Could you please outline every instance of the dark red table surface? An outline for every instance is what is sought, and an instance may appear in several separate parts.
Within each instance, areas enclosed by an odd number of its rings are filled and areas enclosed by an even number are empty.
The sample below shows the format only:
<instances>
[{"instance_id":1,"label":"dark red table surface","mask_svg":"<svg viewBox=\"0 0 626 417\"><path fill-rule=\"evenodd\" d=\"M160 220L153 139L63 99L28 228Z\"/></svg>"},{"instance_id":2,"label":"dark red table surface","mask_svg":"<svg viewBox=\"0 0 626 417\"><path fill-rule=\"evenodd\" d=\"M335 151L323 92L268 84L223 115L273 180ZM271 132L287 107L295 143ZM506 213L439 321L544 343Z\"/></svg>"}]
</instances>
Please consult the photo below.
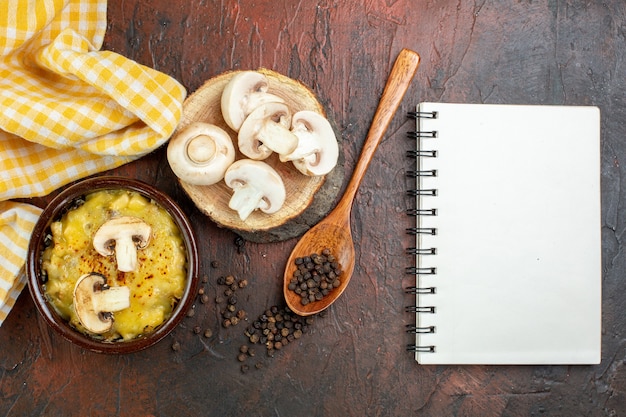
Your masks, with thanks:
<instances>
[{"instance_id":1,"label":"dark red table surface","mask_svg":"<svg viewBox=\"0 0 626 417\"><path fill-rule=\"evenodd\" d=\"M393 60L403 47L420 53L422 64L369 169L356 198L352 218L357 263L351 283L341 299L311 325L308 333L269 358L259 345L256 356L244 362L251 368L243 373L236 354L245 341L245 323L224 330L215 298L221 290L216 278L230 274L250 281L239 297L251 320L273 305L282 305L281 275L295 238L281 243L236 243L237 234L219 228L196 208L176 182L162 149L111 173L143 179L173 196L188 214L200 239L201 272L210 302L196 302L195 313L159 344L137 354L108 356L79 349L50 331L38 314L26 290L0 330L0 415L246 416L626 416L626 259L621 242L626 228L622 186L626 154L626 5L622 0L454 1L447 0L327 1L242 0L238 1L110 0L105 48L174 76L192 93L210 78L227 70L266 67L297 79L313 89L336 123L345 157L346 184L360 150ZM415 145L406 135L414 126L406 113L422 101L596 105L602 110L603 362L594 366L419 366L405 348L413 339L404 329L415 318L404 309L413 299L402 290L414 280L404 269L414 263L404 250L414 242L404 231L415 222L404 210L414 205L404 191L413 181L404 174L415 165L404 153ZM47 199L33 201L41 206Z\"/></svg>"}]
</instances>

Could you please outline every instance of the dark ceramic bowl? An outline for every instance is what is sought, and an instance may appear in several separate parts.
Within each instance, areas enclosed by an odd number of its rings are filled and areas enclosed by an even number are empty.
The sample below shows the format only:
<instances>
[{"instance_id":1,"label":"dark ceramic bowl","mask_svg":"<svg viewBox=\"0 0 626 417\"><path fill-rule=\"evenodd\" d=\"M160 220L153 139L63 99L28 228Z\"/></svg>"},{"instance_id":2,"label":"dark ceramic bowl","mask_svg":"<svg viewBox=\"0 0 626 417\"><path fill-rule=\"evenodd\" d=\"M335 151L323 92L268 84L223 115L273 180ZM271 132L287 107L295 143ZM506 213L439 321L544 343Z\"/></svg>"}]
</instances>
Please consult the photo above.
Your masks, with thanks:
<instances>
[{"instance_id":1,"label":"dark ceramic bowl","mask_svg":"<svg viewBox=\"0 0 626 417\"><path fill-rule=\"evenodd\" d=\"M64 338L81 347L97 352L119 354L135 352L149 347L161 340L179 324L194 301L198 283L198 255L196 241L189 222L182 210L170 197L149 185L140 181L128 178L103 176L86 179L75 183L56 196L43 211L33 231L28 251L27 268L29 290L37 308L47 323ZM74 203L78 199L89 193L106 189L125 189L136 192L156 202L172 216L182 235L187 253L187 274L184 294L176 306L170 318L151 333L129 341L107 342L93 338L80 332L73 327L57 313L44 294L41 256L45 246L44 240L49 233L50 224L61 217Z\"/></svg>"}]
</instances>

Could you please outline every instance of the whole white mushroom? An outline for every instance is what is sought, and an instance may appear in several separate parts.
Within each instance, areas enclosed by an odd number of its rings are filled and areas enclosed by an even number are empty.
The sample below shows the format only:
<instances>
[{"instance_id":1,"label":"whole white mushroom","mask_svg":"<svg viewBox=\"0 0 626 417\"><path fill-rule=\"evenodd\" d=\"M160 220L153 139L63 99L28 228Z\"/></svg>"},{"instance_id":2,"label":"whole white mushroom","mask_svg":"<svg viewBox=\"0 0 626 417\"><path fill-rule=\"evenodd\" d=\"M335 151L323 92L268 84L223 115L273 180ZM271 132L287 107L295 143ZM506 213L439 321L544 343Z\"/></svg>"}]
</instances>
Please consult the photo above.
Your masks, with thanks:
<instances>
[{"instance_id":1,"label":"whole white mushroom","mask_svg":"<svg viewBox=\"0 0 626 417\"><path fill-rule=\"evenodd\" d=\"M171 139L168 145L167 156L170 167L176 176L187 183L197 185L212 185L222 180L227 169L235 160L235 149L230 135L218 126L208 123L196 122L191 124Z\"/></svg>"}]
</instances>

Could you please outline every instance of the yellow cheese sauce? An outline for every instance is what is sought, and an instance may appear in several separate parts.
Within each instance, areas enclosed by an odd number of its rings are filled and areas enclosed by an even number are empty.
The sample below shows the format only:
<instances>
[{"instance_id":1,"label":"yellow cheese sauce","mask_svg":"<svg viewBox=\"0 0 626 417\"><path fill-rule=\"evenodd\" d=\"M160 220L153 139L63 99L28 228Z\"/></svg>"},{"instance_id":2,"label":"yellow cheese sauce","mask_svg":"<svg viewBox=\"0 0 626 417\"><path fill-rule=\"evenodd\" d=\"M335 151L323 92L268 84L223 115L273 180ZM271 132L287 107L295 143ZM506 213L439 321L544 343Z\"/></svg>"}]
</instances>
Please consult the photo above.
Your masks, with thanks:
<instances>
[{"instance_id":1,"label":"yellow cheese sauce","mask_svg":"<svg viewBox=\"0 0 626 417\"><path fill-rule=\"evenodd\" d=\"M103 190L86 195L83 204L70 210L59 219L51 224L51 244L43 252L42 267L47 275L45 286L46 296L60 315L83 333L88 333L77 318L73 305L73 294L75 283L85 273L96 272L106 276L108 286L127 286L130 290L130 308L113 313L114 321L112 329L103 335L92 335L98 339L127 341L148 334L170 317L178 301L182 297L186 283L187 263L185 247L180 231L172 218L162 207L138 193L124 190ZM109 219L120 216L136 216L152 226L152 236L147 247L137 252L139 265L134 272L122 272L117 270L115 256L103 256L98 254L91 243L97 229Z\"/></svg>"}]
</instances>

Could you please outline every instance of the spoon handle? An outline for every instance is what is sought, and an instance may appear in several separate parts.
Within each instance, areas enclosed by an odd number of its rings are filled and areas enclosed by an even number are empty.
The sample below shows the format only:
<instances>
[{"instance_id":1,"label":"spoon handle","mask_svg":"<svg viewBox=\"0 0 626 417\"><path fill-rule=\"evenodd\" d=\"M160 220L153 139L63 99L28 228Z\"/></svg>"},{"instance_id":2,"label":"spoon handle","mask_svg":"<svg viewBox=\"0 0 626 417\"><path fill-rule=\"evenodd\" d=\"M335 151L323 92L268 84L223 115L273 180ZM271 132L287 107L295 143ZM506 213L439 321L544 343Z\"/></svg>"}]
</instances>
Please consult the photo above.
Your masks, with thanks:
<instances>
[{"instance_id":1,"label":"spoon handle","mask_svg":"<svg viewBox=\"0 0 626 417\"><path fill-rule=\"evenodd\" d=\"M376 149L381 141L407 90L419 65L420 59L419 55L415 52L408 49L403 49L398 56L394 64L389 76L374 116L359 159L347 187L342 200L345 202L348 210L364 175L374 155Z\"/></svg>"}]
</instances>

